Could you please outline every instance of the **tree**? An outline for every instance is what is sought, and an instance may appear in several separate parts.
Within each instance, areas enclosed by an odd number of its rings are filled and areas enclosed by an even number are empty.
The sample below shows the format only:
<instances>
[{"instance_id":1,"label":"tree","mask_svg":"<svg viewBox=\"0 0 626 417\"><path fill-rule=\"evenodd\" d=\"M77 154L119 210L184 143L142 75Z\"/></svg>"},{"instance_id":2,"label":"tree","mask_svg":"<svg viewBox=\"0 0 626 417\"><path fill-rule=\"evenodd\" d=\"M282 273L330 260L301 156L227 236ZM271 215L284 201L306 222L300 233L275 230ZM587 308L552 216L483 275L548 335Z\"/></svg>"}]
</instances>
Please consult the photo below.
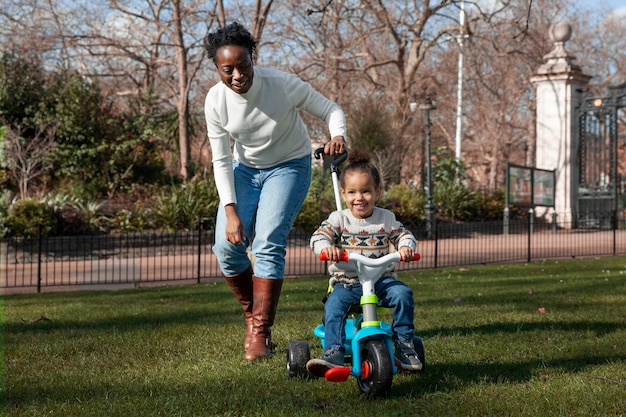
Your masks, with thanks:
<instances>
[{"instance_id":1,"label":"tree","mask_svg":"<svg viewBox=\"0 0 626 417\"><path fill-rule=\"evenodd\" d=\"M0 122L9 125L20 125L24 129L34 128L34 122L33 118L38 109L38 104L42 101L44 94L45 76L41 65L38 61L19 57L12 52L3 53L0 59Z\"/></svg>"},{"instance_id":2,"label":"tree","mask_svg":"<svg viewBox=\"0 0 626 417\"><path fill-rule=\"evenodd\" d=\"M273 0L268 0L264 6L263 4L263 0L255 0L253 20L252 23L252 29L251 31L252 35L257 42L261 42L263 38L263 32L272 6ZM259 49L257 49L253 58L254 62L256 62L258 58ZM220 0L221 3L224 0Z\"/></svg>"},{"instance_id":3,"label":"tree","mask_svg":"<svg viewBox=\"0 0 626 417\"><path fill-rule=\"evenodd\" d=\"M624 19L614 18L571 0L465 0L465 27L459 27L460 0L312 0L305 3L294 0L243 0L238 2L183 0L109 0L105 2L75 2L47 0L14 0L0 7L0 54L19 57L30 69L15 73L11 83L25 87L21 91L3 84L0 109L12 111L11 120L31 119L40 107L31 105L45 83L35 81L40 77L34 69L41 62L39 70L60 73L71 69L100 90L99 111L107 114L96 119L113 125L117 154L133 154L129 147L158 146L167 164L170 153L177 155L171 163L182 178L191 175L194 146L205 149L206 135L201 126L203 94L217 78L212 70L203 71L203 38L208 30L234 20L245 22L259 42L259 65L270 64L296 73L345 108L351 126L371 128L348 131L350 141L376 132L372 123L361 123L368 102L376 101L379 116L368 115L385 130L399 148L379 157L392 167L403 167L398 181L408 183L420 180L420 166L424 165L424 135L419 116L410 112L408 103L427 93L438 106L433 113L432 145L452 147L454 141L458 46L454 40L461 34L468 36L464 44L465 61L463 113L463 159L479 187L491 190L503 185L503 165L507 160L531 164L534 151L533 89L528 80L552 46L547 36L548 26L558 20L568 20L574 27L574 36L567 46L585 72L593 75L591 92L602 95L606 86L620 84L626 76ZM304 116L314 139L327 140L322 122ZM82 145L107 150L100 142L113 140L109 134ZM117 178L133 176L116 166ZM20 75L30 77L30 84L18 79ZM57 140L67 137L57 130ZM34 127L45 125L43 117ZM123 135L134 135L138 143Z\"/></svg>"},{"instance_id":4,"label":"tree","mask_svg":"<svg viewBox=\"0 0 626 417\"><path fill-rule=\"evenodd\" d=\"M294 0L288 4L294 12L294 20L280 29L291 45L297 43L303 51L290 57L289 64L303 79L315 80L317 87L339 102L350 115L354 103L358 103L368 97L374 98L390 111L387 117L394 140L404 152L397 154L396 166L403 166L402 179L406 182L419 181L420 173L415 167L415 160L423 160L423 135L419 135L419 146L413 146L415 132L423 131L409 110L410 102L425 94L436 100L438 84L436 78L438 70L433 51L459 31L459 1L442 0L434 2L425 0L412 2L404 1L384 2L380 0L329 0L317 2L317 6L306 7ZM505 10L509 5L509 1L498 2L499 6L490 10L479 9L479 2L466 1L479 11L466 20L466 31L470 33L470 26L480 21L487 21Z\"/></svg>"},{"instance_id":5,"label":"tree","mask_svg":"<svg viewBox=\"0 0 626 417\"><path fill-rule=\"evenodd\" d=\"M123 3L118 0L110 0L110 7L125 22L127 30L119 34L109 31L104 33L96 26L92 27L88 43L81 42L79 37L71 37L90 52L100 50L102 41L106 43L107 49L113 50L126 61L135 61L142 67L145 76L138 85L137 93L148 90L155 91L165 90L176 105L178 120L177 137L178 135L179 175L182 179L189 179L192 173L191 156L191 137L195 126L190 123L190 92L193 86L193 82L204 61L203 39L207 27L211 27L213 22L217 20L223 25L226 21L223 0L216 0L211 7L205 10L198 1L170 0L149 0L146 5L134 1ZM271 0L264 5L262 0L256 0L252 31L256 39L260 39L272 4ZM138 35L148 42L138 45L133 41Z\"/></svg>"},{"instance_id":6,"label":"tree","mask_svg":"<svg viewBox=\"0 0 626 417\"><path fill-rule=\"evenodd\" d=\"M378 168L385 188L399 182L401 168L400 164L401 160L402 150L400 142L396 140L393 130L390 111L375 98L366 98L353 106L351 116L348 120L348 130L350 134L350 146L368 150L371 154L373 164Z\"/></svg>"},{"instance_id":7,"label":"tree","mask_svg":"<svg viewBox=\"0 0 626 417\"><path fill-rule=\"evenodd\" d=\"M65 35L82 49L93 55L109 58L115 54L118 58L118 65L110 65L108 58L103 63L110 74L125 75L127 79L134 81L134 88L129 91L116 91L117 94L132 94L139 98L148 92L164 92L162 99L164 105L170 100L175 103L178 118L177 143L179 157L178 166L178 173L181 178L188 179L191 173L190 138L192 128L189 117L189 95L193 80L203 61L202 41L203 37L202 29L206 21L211 21L213 13L202 11L196 2L185 2L181 0L152 0L142 3L134 1L122 3L118 0L109 0L111 16L107 26L92 25L86 36L80 33Z\"/></svg>"},{"instance_id":8,"label":"tree","mask_svg":"<svg viewBox=\"0 0 626 417\"><path fill-rule=\"evenodd\" d=\"M46 158L56 144L53 124L38 125L36 118L38 107L45 95L45 75L41 66L36 60L29 60L19 57L12 53L4 53L0 59L0 121L2 125L2 134L0 138L0 160L6 173L16 180L21 197L27 198L29 185L32 180L47 172L50 162Z\"/></svg>"},{"instance_id":9,"label":"tree","mask_svg":"<svg viewBox=\"0 0 626 417\"><path fill-rule=\"evenodd\" d=\"M29 197L29 185L32 180L39 177L47 172L52 165L47 158L56 145L54 127L50 126L46 130L37 132L33 138L26 138L21 135L21 129L14 130L9 128L4 132L0 155L2 161L6 166L19 185L19 191L22 199Z\"/></svg>"},{"instance_id":10,"label":"tree","mask_svg":"<svg viewBox=\"0 0 626 417\"><path fill-rule=\"evenodd\" d=\"M214 15L210 10L205 10L199 2L191 0L163 0L131 1L110 0L106 3L94 4L87 2L57 2L50 0L17 0L15 15L3 14L13 34L17 32L38 34L44 29L49 37L57 41L44 42L36 48L52 62L59 63L62 68L80 71L83 76L100 85L105 95L113 100L131 95L140 99L155 94L159 96L158 106L166 107L175 106L178 119L175 133L178 139L175 143L179 153L178 174L185 179L190 176L190 137L193 133L193 125L190 121L189 98L194 79L203 61L203 36ZM19 12L24 9L32 10L31 17ZM10 41L23 48L28 42ZM124 102L117 102L117 106L123 106Z\"/></svg>"}]
</instances>

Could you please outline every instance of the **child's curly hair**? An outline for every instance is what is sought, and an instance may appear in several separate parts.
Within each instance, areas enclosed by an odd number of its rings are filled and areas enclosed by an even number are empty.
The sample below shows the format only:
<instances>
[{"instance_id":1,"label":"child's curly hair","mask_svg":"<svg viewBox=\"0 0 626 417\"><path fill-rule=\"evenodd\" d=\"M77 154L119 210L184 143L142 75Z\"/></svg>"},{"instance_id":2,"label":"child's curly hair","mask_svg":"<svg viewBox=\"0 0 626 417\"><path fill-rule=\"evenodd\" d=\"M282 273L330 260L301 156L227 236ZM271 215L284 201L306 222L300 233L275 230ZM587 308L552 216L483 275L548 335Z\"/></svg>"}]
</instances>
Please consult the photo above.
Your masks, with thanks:
<instances>
[{"instance_id":1,"label":"child's curly hair","mask_svg":"<svg viewBox=\"0 0 626 417\"><path fill-rule=\"evenodd\" d=\"M246 48L251 58L254 56L254 52L256 48L257 43L247 29L235 21L216 31L208 33L205 38L205 48L208 56L216 65L216 52L220 47L230 45L240 46Z\"/></svg>"},{"instance_id":2,"label":"child's curly hair","mask_svg":"<svg viewBox=\"0 0 626 417\"><path fill-rule=\"evenodd\" d=\"M365 151L358 149L351 149L348 158L348 164L340 174L340 183L343 188L345 186L344 179L346 174L349 174L355 172L363 172L371 176L377 189L381 188L382 184L380 174L377 168L370 163L370 155Z\"/></svg>"}]
</instances>

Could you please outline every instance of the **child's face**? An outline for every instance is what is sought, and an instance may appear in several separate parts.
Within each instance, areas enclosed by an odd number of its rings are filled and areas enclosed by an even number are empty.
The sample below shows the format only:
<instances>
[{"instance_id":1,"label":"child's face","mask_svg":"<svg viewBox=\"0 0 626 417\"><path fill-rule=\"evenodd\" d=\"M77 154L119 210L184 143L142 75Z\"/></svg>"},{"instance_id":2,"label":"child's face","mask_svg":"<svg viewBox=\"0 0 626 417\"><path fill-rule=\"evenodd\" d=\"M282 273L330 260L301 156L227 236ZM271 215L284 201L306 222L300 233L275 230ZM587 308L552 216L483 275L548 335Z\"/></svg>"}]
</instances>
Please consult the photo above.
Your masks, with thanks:
<instances>
[{"instance_id":1,"label":"child's face","mask_svg":"<svg viewBox=\"0 0 626 417\"><path fill-rule=\"evenodd\" d=\"M351 212L357 218L366 218L371 215L378 195L378 190L377 190L372 176L364 172L353 172L345 175L344 180L344 185L340 190L343 198Z\"/></svg>"}]
</instances>

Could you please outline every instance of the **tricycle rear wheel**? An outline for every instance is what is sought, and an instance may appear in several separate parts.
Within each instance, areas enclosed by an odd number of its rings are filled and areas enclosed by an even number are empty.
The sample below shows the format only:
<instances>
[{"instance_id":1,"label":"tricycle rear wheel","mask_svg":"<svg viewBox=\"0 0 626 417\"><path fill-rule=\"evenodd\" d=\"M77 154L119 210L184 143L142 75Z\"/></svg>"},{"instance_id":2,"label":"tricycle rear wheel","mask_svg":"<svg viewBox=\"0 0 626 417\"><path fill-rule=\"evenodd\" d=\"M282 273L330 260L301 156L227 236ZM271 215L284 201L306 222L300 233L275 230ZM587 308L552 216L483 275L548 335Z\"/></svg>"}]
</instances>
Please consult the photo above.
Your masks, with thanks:
<instances>
[{"instance_id":1,"label":"tricycle rear wheel","mask_svg":"<svg viewBox=\"0 0 626 417\"><path fill-rule=\"evenodd\" d=\"M308 377L308 372L306 368L306 364L310 359L310 349L309 344L305 341L291 341L288 346L286 370L288 378L303 377Z\"/></svg>"}]
</instances>

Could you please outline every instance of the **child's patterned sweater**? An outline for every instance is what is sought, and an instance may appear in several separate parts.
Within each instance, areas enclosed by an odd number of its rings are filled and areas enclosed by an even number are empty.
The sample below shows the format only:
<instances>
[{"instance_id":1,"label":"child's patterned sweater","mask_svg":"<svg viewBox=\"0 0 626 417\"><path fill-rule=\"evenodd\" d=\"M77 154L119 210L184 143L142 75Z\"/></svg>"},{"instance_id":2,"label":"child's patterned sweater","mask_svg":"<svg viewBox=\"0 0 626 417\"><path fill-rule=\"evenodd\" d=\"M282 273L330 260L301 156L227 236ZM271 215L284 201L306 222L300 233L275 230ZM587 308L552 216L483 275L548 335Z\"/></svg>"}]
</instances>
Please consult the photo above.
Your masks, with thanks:
<instances>
[{"instance_id":1,"label":"child's patterned sweater","mask_svg":"<svg viewBox=\"0 0 626 417\"><path fill-rule=\"evenodd\" d=\"M413 234L398 221L393 212L375 206L372 215L364 219L355 218L349 209L333 212L320 226L313 234L310 241L311 248L318 256L324 248L336 246L345 251L356 253L372 258L379 258L389 253L391 244L396 248L408 246L416 251L416 240ZM356 269L345 263L341 263L341 269L336 263L332 263L329 267L331 288L339 281L345 285L351 285L358 282ZM390 264L383 277L395 277L394 264Z\"/></svg>"}]
</instances>

